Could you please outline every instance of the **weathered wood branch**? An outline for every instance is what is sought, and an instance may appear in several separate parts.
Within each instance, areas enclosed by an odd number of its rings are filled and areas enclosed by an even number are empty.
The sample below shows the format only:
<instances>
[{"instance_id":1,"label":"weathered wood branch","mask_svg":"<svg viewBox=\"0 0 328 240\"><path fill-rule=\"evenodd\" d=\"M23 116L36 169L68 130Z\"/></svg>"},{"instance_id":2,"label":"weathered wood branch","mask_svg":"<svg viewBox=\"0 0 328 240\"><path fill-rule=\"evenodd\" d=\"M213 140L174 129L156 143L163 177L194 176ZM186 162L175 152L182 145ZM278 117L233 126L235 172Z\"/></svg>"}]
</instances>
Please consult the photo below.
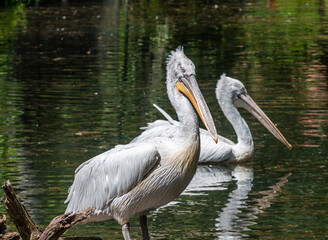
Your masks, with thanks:
<instances>
[{"instance_id":1,"label":"weathered wood branch","mask_svg":"<svg viewBox=\"0 0 328 240\"><path fill-rule=\"evenodd\" d=\"M6 200L1 200L6 210L16 226L18 231L20 235L23 240L52 240L59 239L62 234L69 229L78 224L88 217L91 213L92 209L90 208L84 211L72 214L68 213L55 217L46 228L44 232L39 229L27 212L24 206L20 201L18 197L15 193L9 181L7 181L2 187L4 191L6 196ZM16 237L18 236L18 238L5 238L3 239L10 240L15 240L20 239L18 234L16 232ZM4 221L0 217L0 235L2 227L1 223ZM79 239L85 239L84 237Z\"/></svg>"},{"instance_id":2,"label":"weathered wood branch","mask_svg":"<svg viewBox=\"0 0 328 240\"><path fill-rule=\"evenodd\" d=\"M16 232L9 232L6 227L5 225L6 221L6 216L4 215L0 212L0 239L3 240L19 240L20 238L18 233Z\"/></svg>"},{"instance_id":3,"label":"weathered wood branch","mask_svg":"<svg viewBox=\"0 0 328 240\"><path fill-rule=\"evenodd\" d=\"M2 186L6 196L6 198L4 201L2 200L4 206L8 214L11 218L15 225L20 235L23 240L38 240L42 233L29 215L26 210L24 206L20 201L18 197L15 193L9 180Z\"/></svg>"},{"instance_id":4,"label":"weathered wood branch","mask_svg":"<svg viewBox=\"0 0 328 240\"><path fill-rule=\"evenodd\" d=\"M7 229L5 225L6 221L6 216L4 215L0 212L0 234L6 231Z\"/></svg>"},{"instance_id":5,"label":"weathered wood branch","mask_svg":"<svg viewBox=\"0 0 328 240\"><path fill-rule=\"evenodd\" d=\"M46 228L43 233L39 239L40 240L53 240L58 239L61 235L65 233L65 231L81 222L85 219L91 214L92 208L88 208L88 209L82 212L78 212L74 214L68 213L55 217L51 222Z\"/></svg>"},{"instance_id":6,"label":"weathered wood branch","mask_svg":"<svg viewBox=\"0 0 328 240\"><path fill-rule=\"evenodd\" d=\"M63 240L102 240L101 238L97 237L67 237L63 238Z\"/></svg>"}]
</instances>

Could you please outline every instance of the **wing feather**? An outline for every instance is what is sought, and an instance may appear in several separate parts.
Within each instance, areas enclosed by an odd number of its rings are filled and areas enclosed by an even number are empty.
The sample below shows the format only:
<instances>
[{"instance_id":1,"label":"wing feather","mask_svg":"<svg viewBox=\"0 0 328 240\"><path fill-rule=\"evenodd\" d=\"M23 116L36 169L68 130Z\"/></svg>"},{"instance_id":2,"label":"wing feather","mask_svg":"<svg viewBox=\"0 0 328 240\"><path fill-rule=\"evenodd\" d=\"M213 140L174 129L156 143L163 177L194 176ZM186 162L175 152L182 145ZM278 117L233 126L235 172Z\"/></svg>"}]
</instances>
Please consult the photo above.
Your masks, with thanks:
<instances>
[{"instance_id":1,"label":"wing feather","mask_svg":"<svg viewBox=\"0 0 328 240\"><path fill-rule=\"evenodd\" d=\"M169 123L174 124L175 121L174 121L172 117L161 108L155 104L152 105L167 119Z\"/></svg>"},{"instance_id":2,"label":"wing feather","mask_svg":"<svg viewBox=\"0 0 328 240\"><path fill-rule=\"evenodd\" d=\"M158 138L169 139L173 138L177 133L179 130L178 126L178 122L174 121L176 123L172 124L165 120L156 120L156 121L152 123L148 123L147 127L142 128L144 131L138 136L131 141L131 143L143 142L147 142L150 139Z\"/></svg>"},{"instance_id":3,"label":"wing feather","mask_svg":"<svg viewBox=\"0 0 328 240\"><path fill-rule=\"evenodd\" d=\"M69 193L65 203L68 203L66 212L83 210L91 207L95 210L100 210L108 207L113 198L120 196L124 194L141 182L144 177L149 173L160 160L159 150L151 144L139 143L131 143L126 145L118 145L113 149L103 153L83 163L76 169L74 182L69 189Z\"/></svg>"}]
</instances>

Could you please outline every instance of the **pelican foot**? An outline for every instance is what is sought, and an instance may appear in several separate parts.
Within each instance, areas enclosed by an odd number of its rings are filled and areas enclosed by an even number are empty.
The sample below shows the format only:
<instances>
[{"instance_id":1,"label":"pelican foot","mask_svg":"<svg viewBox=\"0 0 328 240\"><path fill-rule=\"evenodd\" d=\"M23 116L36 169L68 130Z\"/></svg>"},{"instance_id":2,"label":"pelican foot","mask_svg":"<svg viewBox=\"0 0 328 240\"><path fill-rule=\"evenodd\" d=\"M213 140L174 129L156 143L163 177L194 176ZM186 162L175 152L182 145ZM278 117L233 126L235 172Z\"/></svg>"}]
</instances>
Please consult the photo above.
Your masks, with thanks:
<instances>
[{"instance_id":1,"label":"pelican foot","mask_svg":"<svg viewBox=\"0 0 328 240\"><path fill-rule=\"evenodd\" d=\"M124 239L125 240L131 240L130 234L129 231L129 225L130 227L129 223L126 223L122 225L122 232Z\"/></svg>"}]
</instances>

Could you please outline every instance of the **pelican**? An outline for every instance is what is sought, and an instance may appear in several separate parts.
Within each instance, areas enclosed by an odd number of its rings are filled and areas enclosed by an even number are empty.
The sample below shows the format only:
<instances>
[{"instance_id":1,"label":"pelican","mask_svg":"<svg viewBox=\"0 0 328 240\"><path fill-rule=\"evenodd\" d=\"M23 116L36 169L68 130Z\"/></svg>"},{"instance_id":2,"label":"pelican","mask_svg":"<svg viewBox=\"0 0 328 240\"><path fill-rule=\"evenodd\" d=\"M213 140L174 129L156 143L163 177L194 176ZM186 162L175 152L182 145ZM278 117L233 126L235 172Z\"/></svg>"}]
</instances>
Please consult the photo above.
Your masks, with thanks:
<instances>
[{"instance_id":1,"label":"pelican","mask_svg":"<svg viewBox=\"0 0 328 240\"><path fill-rule=\"evenodd\" d=\"M223 74L217 84L216 91L216 96L219 104L225 116L232 125L237 135L238 142L236 144L228 139L218 135L218 144L213 144L210 140L210 136L204 129L200 129L201 143L201 149L199 163L237 162L245 161L251 159L254 153L254 144L250 130L246 122L242 117L237 109L239 107L246 109L270 131L273 135L290 149L292 147L272 122L248 94L246 88L239 80L228 77L224 74ZM134 142L139 141L143 138L147 138L150 135L164 136L171 131L159 132L157 130L159 126L170 128L174 128L180 124L180 123L174 120L161 108L154 104L155 107L165 116L168 121L158 120L152 123L149 123L147 127L141 128L147 130L133 140Z\"/></svg>"},{"instance_id":2,"label":"pelican","mask_svg":"<svg viewBox=\"0 0 328 240\"><path fill-rule=\"evenodd\" d=\"M200 141L198 120L195 109L204 123L214 141L217 141L217 134L214 122L196 81L195 67L192 61L185 56L182 46L171 52L167 60L167 76L166 83L168 96L178 116L179 124L174 128L175 134L170 137L164 137L150 136L138 142L132 142L126 145L120 145L83 163L76 169L73 183L69 189L65 203L69 203L65 212L75 212L92 207L92 215L86 222L107 220L113 218L122 226L122 233L125 240L130 239L129 220L133 215L138 214L140 218L140 224L144 240L149 238L146 215L150 210L169 203L183 192L195 174L198 162L200 149Z\"/></svg>"}]
</instances>

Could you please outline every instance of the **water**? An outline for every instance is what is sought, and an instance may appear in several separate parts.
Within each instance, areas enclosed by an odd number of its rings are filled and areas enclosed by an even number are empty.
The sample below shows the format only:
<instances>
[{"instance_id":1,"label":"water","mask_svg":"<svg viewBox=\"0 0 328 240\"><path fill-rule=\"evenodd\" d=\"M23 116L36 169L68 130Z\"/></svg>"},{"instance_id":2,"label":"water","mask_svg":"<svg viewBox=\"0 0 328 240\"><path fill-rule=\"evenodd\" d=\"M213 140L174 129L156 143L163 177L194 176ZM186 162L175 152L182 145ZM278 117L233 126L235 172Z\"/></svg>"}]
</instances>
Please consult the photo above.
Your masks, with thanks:
<instances>
[{"instance_id":1,"label":"water","mask_svg":"<svg viewBox=\"0 0 328 240\"><path fill-rule=\"evenodd\" d=\"M84 161L118 144L127 143L140 133L139 127L162 117L151 104L155 103L175 116L166 95L165 80L165 61L171 50L183 44L186 54L195 62L198 82L212 112L219 133L235 141L233 129L220 112L214 93L216 82L222 73L242 80L251 96L279 128L293 146L291 152L272 136L248 112L240 111L250 126L255 141L255 157L250 163L236 166L201 166L185 193L166 206L151 212L149 220L150 235L155 239L275 239L288 238L307 239L328 237L327 184L327 163L328 101L327 84L328 6L326 1L178 1L132 1L128 6L122 1L79 1L43 2L26 6L20 4L0 9L0 178L3 182L9 178L33 218L42 229L56 216L64 212L67 189L72 182L75 168ZM67 236L97 236L106 239L122 239L120 226L114 220L80 226L66 232ZM141 232L138 226L138 217L131 219L132 238L141 238Z\"/></svg>"}]
</instances>

